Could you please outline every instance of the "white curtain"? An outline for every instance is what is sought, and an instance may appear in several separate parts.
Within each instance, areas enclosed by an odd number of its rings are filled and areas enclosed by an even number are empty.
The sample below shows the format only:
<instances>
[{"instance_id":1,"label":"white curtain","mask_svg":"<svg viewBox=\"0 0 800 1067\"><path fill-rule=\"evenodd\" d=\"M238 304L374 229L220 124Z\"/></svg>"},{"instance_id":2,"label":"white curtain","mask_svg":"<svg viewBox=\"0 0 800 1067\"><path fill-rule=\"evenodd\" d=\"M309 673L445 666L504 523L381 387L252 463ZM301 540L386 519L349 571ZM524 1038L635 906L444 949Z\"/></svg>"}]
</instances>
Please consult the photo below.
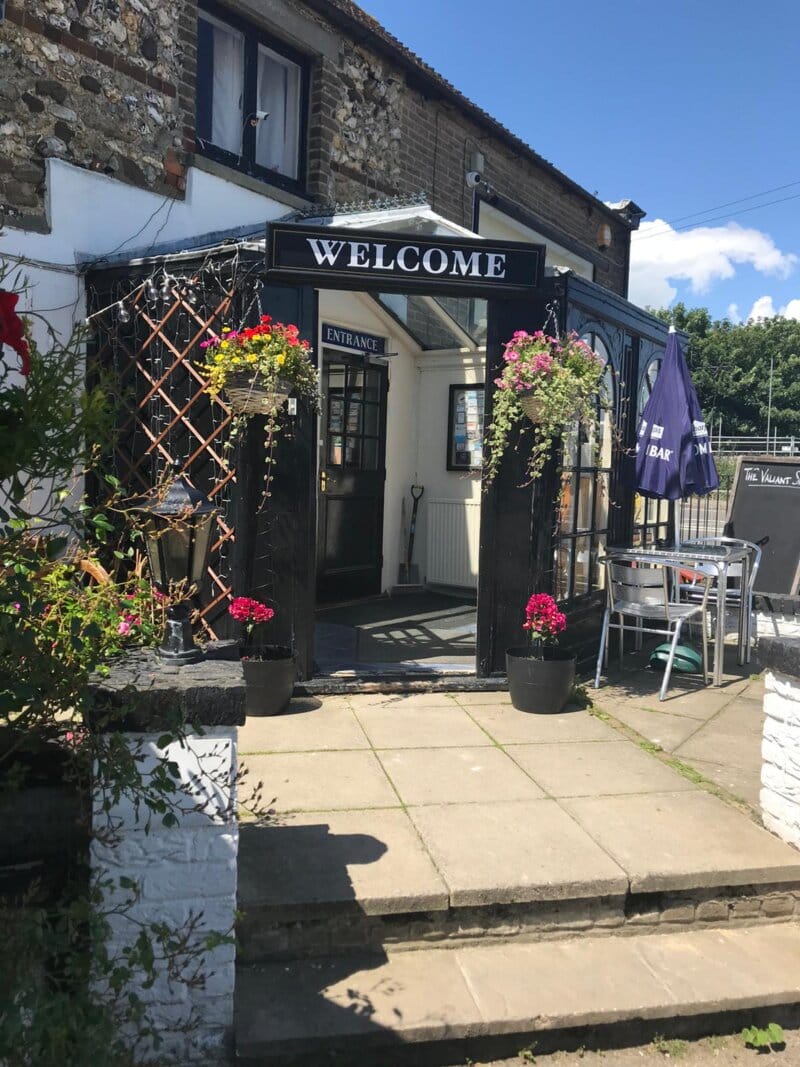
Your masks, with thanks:
<instances>
[{"instance_id":1,"label":"white curtain","mask_svg":"<svg viewBox=\"0 0 800 1067\"><path fill-rule=\"evenodd\" d=\"M242 150L243 116L244 45L242 33L213 20L213 53L212 128L211 138L213 144L239 156Z\"/></svg>"},{"instance_id":2,"label":"white curtain","mask_svg":"<svg viewBox=\"0 0 800 1067\"><path fill-rule=\"evenodd\" d=\"M298 65L260 45L258 59L257 109L268 112L269 117L258 125L256 139L256 163L291 178L297 178L300 118L300 102L301 73Z\"/></svg>"}]
</instances>

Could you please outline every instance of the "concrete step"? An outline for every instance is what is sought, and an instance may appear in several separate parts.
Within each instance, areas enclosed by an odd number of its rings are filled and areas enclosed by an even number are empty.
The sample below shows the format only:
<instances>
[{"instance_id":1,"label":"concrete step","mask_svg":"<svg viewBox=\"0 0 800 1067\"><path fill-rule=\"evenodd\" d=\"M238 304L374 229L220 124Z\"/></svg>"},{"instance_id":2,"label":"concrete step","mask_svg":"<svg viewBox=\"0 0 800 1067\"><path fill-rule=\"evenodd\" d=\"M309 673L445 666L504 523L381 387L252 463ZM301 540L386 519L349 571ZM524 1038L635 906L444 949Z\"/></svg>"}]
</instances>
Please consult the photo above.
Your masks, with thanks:
<instances>
[{"instance_id":1,"label":"concrete step","mask_svg":"<svg viewBox=\"0 0 800 1067\"><path fill-rule=\"evenodd\" d=\"M492 806L483 816L477 805L416 809L417 828L401 810L331 812L282 818L274 827L242 827L239 863L238 958L245 963L374 950L456 945L476 940L538 940L569 936L576 931L637 933L664 928L749 925L800 919L800 854L716 799L703 795L672 794L654 798L673 814L674 843L663 833L648 847L659 810L649 797L619 806L618 813L606 803L598 815L621 823L612 842L626 864L617 863L551 801ZM429 841L437 846L435 865L417 830L439 815L443 821ZM636 821L638 808L645 808L628 857L622 850L624 830ZM641 859L637 854L640 840L649 848ZM447 854L452 830L453 856Z\"/></svg>"},{"instance_id":2,"label":"concrete step","mask_svg":"<svg viewBox=\"0 0 800 1067\"><path fill-rule=\"evenodd\" d=\"M471 946L445 951L433 949L359 957L343 956L239 968L235 1009L237 1061L248 1066L299 1063L321 1067L328 1063L383 1067L393 1064L463 1064L468 1058L512 1055L534 1044L537 1053L584 1044L618 1045L648 1039L655 1031L673 1037L725 1032L753 1022L793 1022L800 999L800 929L794 923L735 929L692 930L667 936L656 934L607 938L581 936L557 942Z\"/></svg>"}]
</instances>

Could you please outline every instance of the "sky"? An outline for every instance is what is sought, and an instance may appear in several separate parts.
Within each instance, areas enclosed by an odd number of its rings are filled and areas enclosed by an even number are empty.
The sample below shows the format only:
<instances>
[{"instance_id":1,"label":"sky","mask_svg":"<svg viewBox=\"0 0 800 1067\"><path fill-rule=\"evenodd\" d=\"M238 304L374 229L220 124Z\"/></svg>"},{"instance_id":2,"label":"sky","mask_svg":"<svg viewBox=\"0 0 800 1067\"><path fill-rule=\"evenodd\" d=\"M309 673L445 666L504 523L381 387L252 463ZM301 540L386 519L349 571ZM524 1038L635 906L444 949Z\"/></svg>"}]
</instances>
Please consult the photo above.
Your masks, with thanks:
<instances>
[{"instance_id":1,"label":"sky","mask_svg":"<svg viewBox=\"0 0 800 1067\"><path fill-rule=\"evenodd\" d=\"M572 0L568 3L533 0L360 0L361 6L466 95L587 190L606 201L632 199L648 213L633 241L630 298L640 305L665 307L676 301L709 308L714 317L740 321L779 314L800 319L800 6L795 0L677 0Z\"/></svg>"}]
</instances>

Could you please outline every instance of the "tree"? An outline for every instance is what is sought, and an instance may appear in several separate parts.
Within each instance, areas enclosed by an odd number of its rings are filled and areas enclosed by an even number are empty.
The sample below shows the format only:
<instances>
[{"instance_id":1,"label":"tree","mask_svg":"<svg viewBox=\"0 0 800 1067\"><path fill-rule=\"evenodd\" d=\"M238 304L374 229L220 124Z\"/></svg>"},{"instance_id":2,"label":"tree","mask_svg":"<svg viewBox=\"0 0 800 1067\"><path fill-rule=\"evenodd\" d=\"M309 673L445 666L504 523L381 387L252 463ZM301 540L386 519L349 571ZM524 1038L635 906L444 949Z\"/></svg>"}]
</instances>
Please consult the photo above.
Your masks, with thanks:
<instances>
[{"instance_id":1,"label":"tree","mask_svg":"<svg viewBox=\"0 0 800 1067\"><path fill-rule=\"evenodd\" d=\"M770 362L773 367L770 430L782 436L800 433L800 321L778 317L737 325L726 319L713 320L707 308L688 308L681 302L672 308L653 310L656 316L689 335L687 360L706 420L712 426L722 421L723 433L765 435L769 408Z\"/></svg>"}]
</instances>

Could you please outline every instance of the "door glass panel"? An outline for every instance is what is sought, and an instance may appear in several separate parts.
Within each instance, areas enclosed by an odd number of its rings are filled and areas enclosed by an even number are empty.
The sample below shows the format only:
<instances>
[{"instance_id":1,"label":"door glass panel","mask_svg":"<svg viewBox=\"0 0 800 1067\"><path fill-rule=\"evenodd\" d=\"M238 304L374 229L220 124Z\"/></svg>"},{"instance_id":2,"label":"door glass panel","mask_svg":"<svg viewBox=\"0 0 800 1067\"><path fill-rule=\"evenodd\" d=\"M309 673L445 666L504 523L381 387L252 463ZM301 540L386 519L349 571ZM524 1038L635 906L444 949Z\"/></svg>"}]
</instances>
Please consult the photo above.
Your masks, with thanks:
<instances>
[{"instance_id":1,"label":"door glass panel","mask_svg":"<svg viewBox=\"0 0 800 1067\"><path fill-rule=\"evenodd\" d=\"M339 433L343 432L343 425L344 403L342 398L335 397L329 400L328 417L328 428L331 433Z\"/></svg>"},{"instance_id":2,"label":"door glass panel","mask_svg":"<svg viewBox=\"0 0 800 1067\"><path fill-rule=\"evenodd\" d=\"M572 473L568 472L563 472L561 476L561 485L559 519L559 529L566 531L572 529L572 513L574 505L575 496Z\"/></svg>"},{"instance_id":3,"label":"door glass panel","mask_svg":"<svg viewBox=\"0 0 800 1067\"><path fill-rule=\"evenodd\" d=\"M364 404L363 416L364 420L363 430L364 434L377 436L379 425L380 407L376 404Z\"/></svg>"},{"instance_id":4,"label":"door glass panel","mask_svg":"<svg viewBox=\"0 0 800 1067\"><path fill-rule=\"evenodd\" d=\"M341 365L330 364L327 371L328 389L328 393L339 392L343 392L345 384L345 367Z\"/></svg>"},{"instance_id":5,"label":"door glass panel","mask_svg":"<svg viewBox=\"0 0 800 1067\"><path fill-rule=\"evenodd\" d=\"M347 384L348 390L352 393L362 393L364 384L364 370L360 368L349 367L347 373Z\"/></svg>"},{"instance_id":6,"label":"door glass panel","mask_svg":"<svg viewBox=\"0 0 800 1067\"><path fill-rule=\"evenodd\" d=\"M592 554L593 563L594 581L595 588L601 589L605 588L605 566L603 562L606 550L607 537L604 533L597 537Z\"/></svg>"},{"instance_id":7,"label":"door glass panel","mask_svg":"<svg viewBox=\"0 0 800 1067\"><path fill-rule=\"evenodd\" d=\"M588 593L592 561L590 552L591 548L591 537L585 536L575 539L575 574L573 595L578 596Z\"/></svg>"},{"instance_id":8,"label":"door glass panel","mask_svg":"<svg viewBox=\"0 0 800 1067\"><path fill-rule=\"evenodd\" d=\"M366 384L365 399L372 402L379 402L381 398L381 373L373 370L368 370L366 376Z\"/></svg>"},{"instance_id":9,"label":"door glass panel","mask_svg":"<svg viewBox=\"0 0 800 1067\"><path fill-rule=\"evenodd\" d=\"M362 469L376 471L378 467L378 457L379 451L378 447L379 441L375 438L366 438L363 440L362 463Z\"/></svg>"},{"instance_id":10,"label":"door glass panel","mask_svg":"<svg viewBox=\"0 0 800 1067\"><path fill-rule=\"evenodd\" d=\"M572 547L572 541L563 541L556 548L555 571L556 599L567 599L570 595L570 574Z\"/></svg>"},{"instance_id":11,"label":"door glass panel","mask_svg":"<svg viewBox=\"0 0 800 1067\"><path fill-rule=\"evenodd\" d=\"M583 473L579 477L578 488L576 530L588 530L592 528L592 504L593 474Z\"/></svg>"},{"instance_id":12,"label":"door glass panel","mask_svg":"<svg viewBox=\"0 0 800 1067\"><path fill-rule=\"evenodd\" d=\"M329 437L328 456L328 465L338 466L342 466L342 458L343 438L339 435L332 435Z\"/></svg>"},{"instance_id":13,"label":"door glass panel","mask_svg":"<svg viewBox=\"0 0 800 1067\"><path fill-rule=\"evenodd\" d=\"M347 407L346 431L350 434L358 434L361 429L361 404L349 397Z\"/></svg>"},{"instance_id":14,"label":"door glass panel","mask_svg":"<svg viewBox=\"0 0 800 1067\"><path fill-rule=\"evenodd\" d=\"M350 467L358 467L360 463L361 447L360 449L361 442L358 437L352 437L348 436L345 441L345 466Z\"/></svg>"}]
</instances>

